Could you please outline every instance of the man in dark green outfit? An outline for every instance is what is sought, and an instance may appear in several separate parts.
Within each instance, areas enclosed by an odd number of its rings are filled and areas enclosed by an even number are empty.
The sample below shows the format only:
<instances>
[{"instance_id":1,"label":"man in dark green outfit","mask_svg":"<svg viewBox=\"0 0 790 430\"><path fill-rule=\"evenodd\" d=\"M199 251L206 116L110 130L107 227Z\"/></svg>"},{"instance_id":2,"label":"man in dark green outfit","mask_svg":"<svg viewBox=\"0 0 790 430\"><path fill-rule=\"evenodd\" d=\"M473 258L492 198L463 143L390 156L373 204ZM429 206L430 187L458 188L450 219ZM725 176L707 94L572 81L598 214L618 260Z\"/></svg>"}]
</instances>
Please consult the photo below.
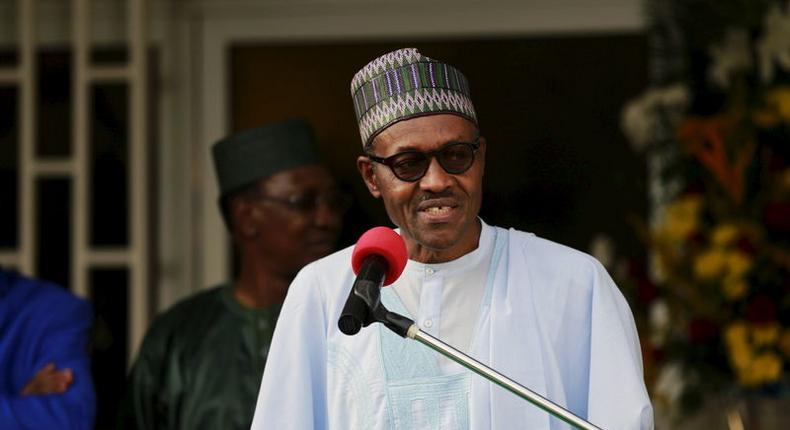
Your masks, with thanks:
<instances>
[{"instance_id":1,"label":"man in dark green outfit","mask_svg":"<svg viewBox=\"0 0 790 430\"><path fill-rule=\"evenodd\" d=\"M348 205L348 196L339 190L329 171L320 164L314 148L313 135L307 123L301 120L290 120L235 134L213 145L213 155L221 194L220 205L239 256L239 275L233 283L197 294L177 304L156 319L146 335L130 375L127 396L121 416L124 428L141 429L250 429L261 377L279 310L291 281L303 266L333 251L340 231L342 214Z\"/></svg>"}]
</instances>

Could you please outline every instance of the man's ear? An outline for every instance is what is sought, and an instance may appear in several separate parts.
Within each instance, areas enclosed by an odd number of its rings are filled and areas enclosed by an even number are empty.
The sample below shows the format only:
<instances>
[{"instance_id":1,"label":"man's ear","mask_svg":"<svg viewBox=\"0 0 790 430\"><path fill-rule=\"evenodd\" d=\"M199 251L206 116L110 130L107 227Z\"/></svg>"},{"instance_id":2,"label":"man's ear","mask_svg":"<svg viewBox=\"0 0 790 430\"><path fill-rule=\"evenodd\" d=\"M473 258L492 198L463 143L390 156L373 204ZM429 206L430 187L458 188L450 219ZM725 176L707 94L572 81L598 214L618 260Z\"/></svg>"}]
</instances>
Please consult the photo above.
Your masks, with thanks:
<instances>
[{"instance_id":1,"label":"man's ear","mask_svg":"<svg viewBox=\"0 0 790 430\"><path fill-rule=\"evenodd\" d=\"M359 156L357 160L357 167L363 180L369 191L375 198L379 198L381 194L376 181L377 178L373 164L369 158L365 156Z\"/></svg>"},{"instance_id":2,"label":"man's ear","mask_svg":"<svg viewBox=\"0 0 790 430\"><path fill-rule=\"evenodd\" d=\"M480 144L477 154L477 157L479 157L481 164L481 168L483 174L485 170L485 161L487 142L485 138L486 137L480 136L479 140Z\"/></svg>"}]
</instances>

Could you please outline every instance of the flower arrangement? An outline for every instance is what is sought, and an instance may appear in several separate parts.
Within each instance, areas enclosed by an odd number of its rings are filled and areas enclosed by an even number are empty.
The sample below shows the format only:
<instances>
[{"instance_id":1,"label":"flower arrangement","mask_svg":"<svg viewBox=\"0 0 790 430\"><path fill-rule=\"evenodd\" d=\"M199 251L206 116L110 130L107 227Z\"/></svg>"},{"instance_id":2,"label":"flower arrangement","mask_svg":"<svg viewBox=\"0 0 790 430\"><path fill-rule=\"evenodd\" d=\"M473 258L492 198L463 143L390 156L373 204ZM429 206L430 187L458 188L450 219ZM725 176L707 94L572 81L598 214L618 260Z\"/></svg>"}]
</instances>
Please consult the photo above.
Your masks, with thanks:
<instances>
[{"instance_id":1,"label":"flower arrangement","mask_svg":"<svg viewBox=\"0 0 790 430\"><path fill-rule=\"evenodd\" d=\"M620 283L631 298L642 337L648 380L654 400L676 411L691 411L709 391L732 389L742 393L790 394L790 7L786 1L705 1L655 0L666 10L671 10L683 37L684 68L662 84L646 91L623 107L622 129L635 148L659 163L650 188L654 191L654 215L649 225L639 229L650 251L649 271L632 263Z\"/></svg>"}]
</instances>

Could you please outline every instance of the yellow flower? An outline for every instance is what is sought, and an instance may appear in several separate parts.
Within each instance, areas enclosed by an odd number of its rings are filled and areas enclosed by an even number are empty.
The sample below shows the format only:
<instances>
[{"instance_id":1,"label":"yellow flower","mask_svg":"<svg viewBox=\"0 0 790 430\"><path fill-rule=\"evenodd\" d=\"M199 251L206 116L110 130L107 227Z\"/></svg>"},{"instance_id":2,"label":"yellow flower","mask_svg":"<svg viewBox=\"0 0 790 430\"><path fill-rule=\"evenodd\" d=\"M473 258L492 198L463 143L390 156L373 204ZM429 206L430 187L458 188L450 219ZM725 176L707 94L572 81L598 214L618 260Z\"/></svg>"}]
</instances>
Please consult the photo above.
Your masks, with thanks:
<instances>
[{"instance_id":1,"label":"yellow flower","mask_svg":"<svg viewBox=\"0 0 790 430\"><path fill-rule=\"evenodd\" d=\"M719 225L715 228L711 234L711 240L714 245L721 246L723 247L729 245L734 242L738 235L738 228L734 224L730 223L724 223Z\"/></svg>"},{"instance_id":2,"label":"yellow flower","mask_svg":"<svg viewBox=\"0 0 790 430\"><path fill-rule=\"evenodd\" d=\"M755 123L759 126L765 128L770 128L776 126L780 121L780 119L776 112L766 108L761 109L757 110L752 114L752 118Z\"/></svg>"},{"instance_id":3,"label":"yellow flower","mask_svg":"<svg viewBox=\"0 0 790 430\"><path fill-rule=\"evenodd\" d=\"M753 342L755 346L764 346L774 344L779 337L780 330L777 323L762 325L753 327L751 333Z\"/></svg>"},{"instance_id":4,"label":"yellow flower","mask_svg":"<svg viewBox=\"0 0 790 430\"><path fill-rule=\"evenodd\" d=\"M727 253L726 258L726 263L730 277L742 277L752 268L752 257L741 251L732 251Z\"/></svg>"},{"instance_id":5,"label":"yellow flower","mask_svg":"<svg viewBox=\"0 0 790 430\"><path fill-rule=\"evenodd\" d=\"M759 384L759 375L757 372L758 368L753 365L754 360L750 352L744 352L740 361L736 360L732 350L731 352L731 359L739 384L746 386L751 386Z\"/></svg>"},{"instance_id":6,"label":"yellow flower","mask_svg":"<svg viewBox=\"0 0 790 430\"><path fill-rule=\"evenodd\" d=\"M753 360L753 354L751 349L748 344L744 343L737 343L730 345L729 349L730 359L733 365L737 369L745 369L749 368Z\"/></svg>"},{"instance_id":7,"label":"yellow flower","mask_svg":"<svg viewBox=\"0 0 790 430\"><path fill-rule=\"evenodd\" d=\"M751 366L746 368L740 369L736 369L737 378L739 383L744 386L749 387L755 386L759 384L758 379L758 375L755 374L754 370Z\"/></svg>"},{"instance_id":8,"label":"yellow flower","mask_svg":"<svg viewBox=\"0 0 790 430\"><path fill-rule=\"evenodd\" d=\"M778 343L779 348L785 355L785 356L790 358L790 330L785 329L783 332L779 340L779 345Z\"/></svg>"},{"instance_id":9,"label":"yellow flower","mask_svg":"<svg viewBox=\"0 0 790 430\"><path fill-rule=\"evenodd\" d=\"M788 190L790 190L790 168L787 168L780 173L780 178L779 180L782 187Z\"/></svg>"},{"instance_id":10,"label":"yellow flower","mask_svg":"<svg viewBox=\"0 0 790 430\"><path fill-rule=\"evenodd\" d=\"M765 97L765 106L755 111L752 115L753 120L758 126L765 127L774 127L781 121L790 121L790 86L782 86L774 89L768 92Z\"/></svg>"},{"instance_id":11,"label":"yellow flower","mask_svg":"<svg viewBox=\"0 0 790 430\"><path fill-rule=\"evenodd\" d=\"M752 352L748 340L748 328L743 322L736 322L725 328L725 341L729 354L730 361L736 369L742 369L748 367L752 360Z\"/></svg>"},{"instance_id":12,"label":"yellow flower","mask_svg":"<svg viewBox=\"0 0 790 430\"><path fill-rule=\"evenodd\" d=\"M726 299L733 301L738 300L744 297L749 288L749 284L741 278L731 277L727 277L722 284L722 290L724 295Z\"/></svg>"},{"instance_id":13,"label":"yellow flower","mask_svg":"<svg viewBox=\"0 0 790 430\"><path fill-rule=\"evenodd\" d=\"M731 347L736 344L746 344L748 337L748 329L745 323L737 321L726 327L725 332L725 337L727 345Z\"/></svg>"},{"instance_id":14,"label":"yellow flower","mask_svg":"<svg viewBox=\"0 0 790 430\"><path fill-rule=\"evenodd\" d=\"M779 87L772 90L766 95L766 103L770 106L778 113L782 120L790 122L790 86L782 86L784 87Z\"/></svg>"},{"instance_id":15,"label":"yellow flower","mask_svg":"<svg viewBox=\"0 0 790 430\"><path fill-rule=\"evenodd\" d=\"M718 278L723 275L725 270L727 269L728 259L726 253L719 249L709 249L696 257L694 263L694 272L697 278L704 281Z\"/></svg>"},{"instance_id":16,"label":"yellow flower","mask_svg":"<svg viewBox=\"0 0 790 430\"><path fill-rule=\"evenodd\" d=\"M755 375L753 370L750 365L750 367L736 369L736 373L738 381L741 385L748 387L758 385L757 379L757 375Z\"/></svg>"},{"instance_id":17,"label":"yellow flower","mask_svg":"<svg viewBox=\"0 0 790 430\"><path fill-rule=\"evenodd\" d=\"M673 202L667 207L665 222L662 231L670 240L677 241L683 241L692 233L696 231L698 224L698 217L702 203L702 199L698 196L685 196Z\"/></svg>"},{"instance_id":18,"label":"yellow flower","mask_svg":"<svg viewBox=\"0 0 790 430\"><path fill-rule=\"evenodd\" d=\"M766 352L757 356L754 360L751 365L754 369L754 373L757 375L758 383L768 383L777 381L781 375L782 365L783 364L781 358L776 354L772 352Z\"/></svg>"},{"instance_id":19,"label":"yellow flower","mask_svg":"<svg viewBox=\"0 0 790 430\"><path fill-rule=\"evenodd\" d=\"M777 381L781 375L783 364L782 357L771 351L766 351L758 353L754 350L750 340L758 347L765 347L779 341L781 349L790 348L790 330L785 331L780 338L781 329L778 324L750 327L738 320L726 328L724 333L729 359L739 383L745 386L754 386Z\"/></svg>"}]
</instances>

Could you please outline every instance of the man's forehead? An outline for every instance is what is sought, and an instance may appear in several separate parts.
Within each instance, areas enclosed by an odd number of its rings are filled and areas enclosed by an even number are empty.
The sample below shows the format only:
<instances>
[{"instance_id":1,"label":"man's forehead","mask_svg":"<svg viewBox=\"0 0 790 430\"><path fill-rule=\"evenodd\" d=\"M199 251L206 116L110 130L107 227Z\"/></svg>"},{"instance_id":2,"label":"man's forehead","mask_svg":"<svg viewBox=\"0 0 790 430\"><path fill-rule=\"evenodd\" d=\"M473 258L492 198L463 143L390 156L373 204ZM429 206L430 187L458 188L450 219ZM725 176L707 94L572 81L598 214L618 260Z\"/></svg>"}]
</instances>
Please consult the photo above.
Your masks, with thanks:
<instances>
[{"instance_id":1,"label":"man's forehead","mask_svg":"<svg viewBox=\"0 0 790 430\"><path fill-rule=\"evenodd\" d=\"M377 135L372 142L371 148L402 150L407 149L440 146L451 141L466 140L472 140L477 129L473 123L462 117L450 114L435 114L422 116L400 121L390 126Z\"/></svg>"}]
</instances>

